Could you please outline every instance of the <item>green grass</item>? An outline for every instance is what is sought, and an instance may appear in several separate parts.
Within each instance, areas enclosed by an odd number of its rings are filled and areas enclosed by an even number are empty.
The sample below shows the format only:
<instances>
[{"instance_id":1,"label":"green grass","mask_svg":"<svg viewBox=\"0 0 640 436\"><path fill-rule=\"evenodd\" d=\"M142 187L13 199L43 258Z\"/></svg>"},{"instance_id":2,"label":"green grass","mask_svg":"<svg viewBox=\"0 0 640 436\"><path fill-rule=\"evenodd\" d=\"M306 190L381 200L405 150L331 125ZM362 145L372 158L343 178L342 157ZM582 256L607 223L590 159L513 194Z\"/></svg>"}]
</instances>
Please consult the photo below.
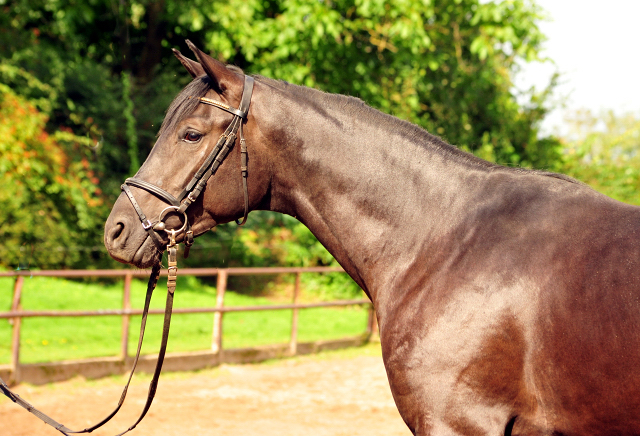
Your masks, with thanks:
<instances>
[{"instance_id":1,"label":"green grass","mask_svg":"<svg viewBox=\"0 0 640 436\"><path fill-rule=\"evenodd\" d=\"M20 363L32 363L119 355L121 333L121 316L102 316L98 317L25 318L22 323ZM111 284L88 283L44 277L25 278L22 296L22 305L24 310L82 310L115 309L122 307L122 281ZM289 342L292 310L257 311L224 314L223 347L233 348ZM305 309L300 311L298 340L302 342L321 339L333 339L363 333L368 313L363 307ZM172 320L168 351L189 351L210 349L211 345L213 314L177 314ZM179 277L174 307L211 307L215 305L215 288L200 284L194 277ZM147 324L143 354L157 353L160 342L162 326L162 315L151 316ZM279 303L265 298L250 297L227 291L224 305L231 306L267 305ZM10 363L11 327L6 319L0 319L0 364ZM0 278L0 311L10 310L14 278ZM135 279L132 283L131 303L134 308L142 308L147 283ZM140 316L130 318L129 353L134 354L138 336ZM160 281L152 299L151 308L164 308L166 282Z\"/></svg>"}]
</instances>

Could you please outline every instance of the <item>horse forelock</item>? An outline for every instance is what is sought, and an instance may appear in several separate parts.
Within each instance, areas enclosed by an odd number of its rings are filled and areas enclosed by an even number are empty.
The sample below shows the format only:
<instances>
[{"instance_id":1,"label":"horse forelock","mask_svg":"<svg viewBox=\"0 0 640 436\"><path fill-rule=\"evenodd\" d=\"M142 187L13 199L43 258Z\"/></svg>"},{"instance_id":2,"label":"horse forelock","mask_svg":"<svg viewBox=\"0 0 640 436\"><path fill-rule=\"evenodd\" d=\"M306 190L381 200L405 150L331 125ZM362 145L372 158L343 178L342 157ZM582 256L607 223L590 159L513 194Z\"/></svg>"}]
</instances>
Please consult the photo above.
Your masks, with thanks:
<instances>
[{"instance_id":1,"label":"horse forelock","mask_svg":"<svg viewBox=\"0 0 640 436\"><path fill-rule=\"evenodd\" d=\"M197 107L199 102L199 98L206 96L207 92L212 88L210 78L205 75L196 78L191 82L176 96L167 110L164 119L157 136L160 137L166 133L174 130L178 123L193 113ZM231 65L227 65L228 69L239 74L244 74L241 68Z\"/></svg>"},{"instance_id":2,"label":"horse forelock","mask_svg":"<svg viewBox=\"0 0 640 436\"><path fill-rule=\"evenodd\" d=\"M196 78L185 87L175 98L167 110L162 124L157 137L161 137L167 133L173 131L176 127L178 123L186 117L192 114L198 106L200 97L204 97L211 88L211 83L208 76L201 76Z\"/></svg>"}]
</instances>

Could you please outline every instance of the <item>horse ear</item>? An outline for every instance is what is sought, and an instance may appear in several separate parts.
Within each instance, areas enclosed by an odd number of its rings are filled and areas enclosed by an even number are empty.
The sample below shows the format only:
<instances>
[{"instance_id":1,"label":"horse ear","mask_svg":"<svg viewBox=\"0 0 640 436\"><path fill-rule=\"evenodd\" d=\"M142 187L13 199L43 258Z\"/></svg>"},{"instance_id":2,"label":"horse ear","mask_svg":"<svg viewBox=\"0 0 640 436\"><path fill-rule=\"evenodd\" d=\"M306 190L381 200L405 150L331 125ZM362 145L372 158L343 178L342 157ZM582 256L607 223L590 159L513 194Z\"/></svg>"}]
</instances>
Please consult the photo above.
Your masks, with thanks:
<instances>
[{"instance_id":1,"label":"horse ear","mask_svg":"<svg viewBox=\"0 0 640 436\"><path fill-rule=\"evenodd\" d=\"M212 82L212 86L216 92L222 94L228 89L233 86L242 86L242 81L234 72L230 70L221 62L214 59L200 50L190 41L186 39L186 42L189 47L194 53L200 64Z\"/></svg>"},{"instance_id":2,"label":"horse ear","mask_svg":"<svg viewBox=\"0 0 640 436\"><path fill-rule=\"evenodd\" d=\"M200 64L184 56L181 52L176 49L171 48L173 52L176 57L187 70L193 78L204 75L206 74L204 70Z\"/></svg>"}]
</instances>

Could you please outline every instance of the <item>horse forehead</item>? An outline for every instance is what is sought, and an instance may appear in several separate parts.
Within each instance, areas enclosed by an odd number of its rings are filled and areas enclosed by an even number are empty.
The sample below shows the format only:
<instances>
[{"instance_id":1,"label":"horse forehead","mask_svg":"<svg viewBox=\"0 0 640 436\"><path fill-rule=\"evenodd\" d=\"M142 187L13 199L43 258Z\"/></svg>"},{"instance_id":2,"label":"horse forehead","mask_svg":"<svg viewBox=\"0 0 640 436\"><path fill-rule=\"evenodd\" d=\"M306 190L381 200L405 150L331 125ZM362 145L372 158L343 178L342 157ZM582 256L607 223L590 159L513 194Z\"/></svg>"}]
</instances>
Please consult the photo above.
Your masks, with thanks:
<instances>
[{"instance_id":1,"label":"horse forehead","mask_svg":"<svg viewBox=\"0 0 640 436\"><path fill-rule=\"evenodd\" d=\"M226 118L224 116L225 112L208 105L200 103L198 103L192 112L183 116L176 125L176 130L183 128L185 124L192 123L199 123L205 126L210 125L218 119ZM213 96L218 96L214 92Z\"/></svg>"}]
</instances>

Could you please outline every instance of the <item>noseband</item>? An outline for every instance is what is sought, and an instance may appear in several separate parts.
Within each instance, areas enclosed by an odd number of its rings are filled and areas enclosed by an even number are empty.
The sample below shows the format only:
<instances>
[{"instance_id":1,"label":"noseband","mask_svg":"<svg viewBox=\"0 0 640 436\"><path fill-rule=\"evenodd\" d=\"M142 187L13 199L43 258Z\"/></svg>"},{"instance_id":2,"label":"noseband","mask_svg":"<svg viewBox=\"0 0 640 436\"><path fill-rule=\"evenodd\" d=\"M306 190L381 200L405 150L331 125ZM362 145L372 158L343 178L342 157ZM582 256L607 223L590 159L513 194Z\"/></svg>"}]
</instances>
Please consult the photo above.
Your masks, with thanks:
<instances>
[{"instance_id":1,"label":"noseband","mask_svg":"<svg viewBox=\"0 0 640 436\"><path fill-rule=\"evenodd\" d=\"M239 136L241 144L241 167L244 195L244 216L241 222L235 221L240 225L245 224L248 213L247 164L247 150L242 128L243 123L246 119L250 104L254 82L253 77L245 76L243 93L239 110L220 102L203 97L199 99L201 103L209 104L233 114L234 118L219 139L214 149L181 193L177 198L165 190L151 183L135 178L127 178L121 188L131 202L144 228L160 250L164 252L164 242L157 232L163 231L168 233L169 242L166 247L168 254L167 296L161 344L155 370L150 384L146 403L136 422L126 430L117 436L121 436L134 429L147 413L154 398L167 346L177 274L177 263L176 256L177 250L176 235L185 232L185 258L189 248L193 243L193 234L186 212L187 208L197 199L212 176L233 147ZM110 421L120 409L124 401L140 355L151 297L159 276L161 267L159 262L153 266L147 288L137 350L129 377L116 408L108 416L98 423L82 430L73 430L59 423L37 409L12 391L0 377L0 391L14 402L26 409L44 422L65 435L84 433L90 433ZM149 221L130 191L129 185L144 189L170 204L161 211L157 218ZM185 221L178 229L167 229L164 219L171 213L181 214Z\"/></svg>"},{"instance_id":2,"label":"noseband","mask_svg":"<svg viewBox=\"0 0 640 436\"><path fill-rule=\"evenodd\" d=\"M147 232L159 249L163 250L165 243L157 232L163 231L169 234L170 242L175 240L175 235L184 232L185 254L187 258L189 248L193 243L193 233L186 212L187 208L196 201L210 178L217 170L239 137L241 145L241 169L244 197L244 215L241 222L235 221L239 225L243 225L246 221L248 213L247 162L247 150L242 127L247 117L254 85L254 78L245 75L243 92L240 105L238 110L221 102L204 97L199 98L200 102L211 105L234 115L233 119L225 131L218 140L216 146L177 198L165 190L149 182L135 178L127 178L121 188L131 202L142 224L143 229ZM147 191L169 204L154 220L148 219L133 196L129 186L133 186ZM164 219L172 213L182 215L185 223L178 229L167 229Z\"/></svg>"}]
</instances>

